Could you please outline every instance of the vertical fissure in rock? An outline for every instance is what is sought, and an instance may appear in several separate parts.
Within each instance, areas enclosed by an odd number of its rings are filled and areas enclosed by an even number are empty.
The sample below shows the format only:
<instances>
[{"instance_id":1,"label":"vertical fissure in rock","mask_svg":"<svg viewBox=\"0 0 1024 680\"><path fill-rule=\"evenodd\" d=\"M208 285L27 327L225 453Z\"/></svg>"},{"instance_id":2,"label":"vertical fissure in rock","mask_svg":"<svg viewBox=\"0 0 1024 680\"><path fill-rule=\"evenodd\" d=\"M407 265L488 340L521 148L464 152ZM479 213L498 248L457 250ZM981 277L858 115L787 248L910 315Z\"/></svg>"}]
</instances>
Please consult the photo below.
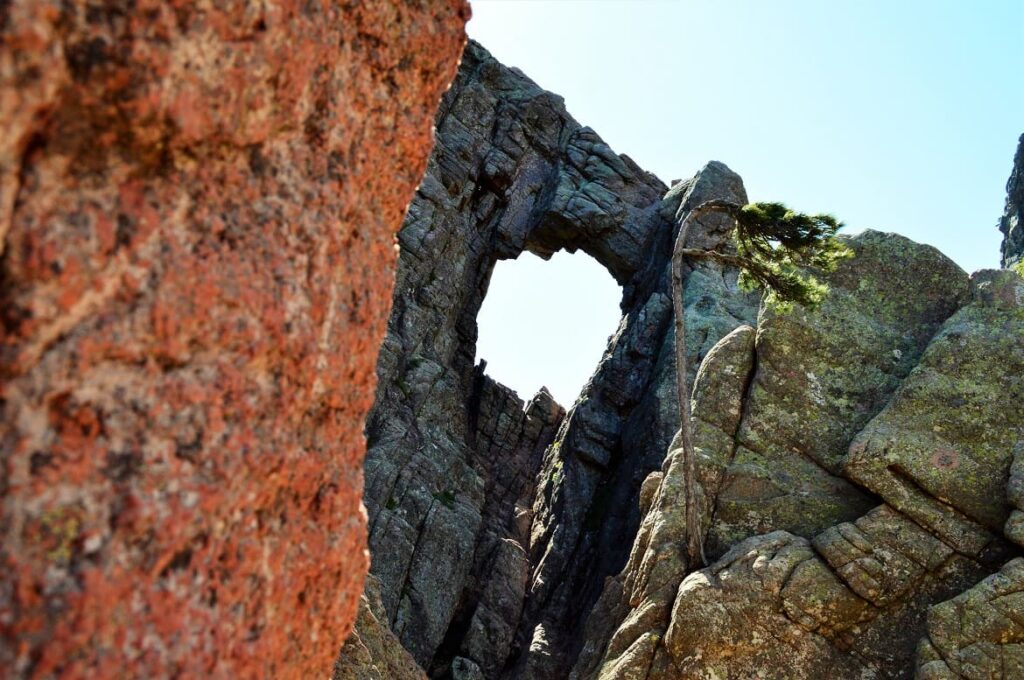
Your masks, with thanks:
<instances>
[{"instance_id":1,"label":"vertical fissure in rock","mask_svg":"<svg viewBox=\"0 0 1024 680\"><path fill-rule=\"evenodd\" d=\"M446 633L422 635L402 624L402 636L425 664L443 643L445 657L450 656L467 618L470 637L476 611L481 611L481 568L495 553L486 547L511 531L524 551L530 548L530 492L509 517L513 494L495 481L501 471L483 451L494 443L481 436L487 379L474 372L475 322L495 262L527 250L546 256L559 249L582 249L602 262L619 282L630 279L647 258L640 250L665 223L654 213L665 187L618 158L591 131L584 131L565 113L560 101L495 63L483 50L471 45L460 76L438 117L438 147L399 239L410 255L400 260L394 313L381 357L381 385L371 424L367 476L367 505L371 512L375 570L381 577L384 600L392 618L422 595L417 588L397 588L425 567L417 554L429 548L423 536L436 513L445 514L434 494L481 519L480 531L469 526L461 539L474 552L473 567L436 609L437 622L426 627ZM602 475L617 475L621 449L611 440L647 388L649 377L643 372L630 379L628 401L598 407L610 421L594 430L563 425L563 435L584 442L596 435L610 470L600 465L588 474L600 485ZM466 479L479 490L463 497L448 498L441 476ZM594 395L609 392L600 384L593 395L584 391L570 421L592 410ZM581 561L590 548L571 539L561 548L570 561ZM597 507L581 513L585 530L595 532ZM586 173L597 171L595 188L587 189ZM616 235L623 223L635 222L623 239ZM418 292L423 283L432 284L430 298ZM615 485L603 482L604 494L615 493ZM442 555L431 568L448 568ZM493 658L473 660L494 667ZM387 574L394 568L404 568L403 574ZM437 288L440 276L447 288Z\"/></svg>"},{"instance_id":2,"label":"vertical fissure in rock","mask_svg":"<svg viewBox=\"0 0 1024 680\"><path fill-rule=\"evenodd\" d=\"M711 510L709 520L702 536L702 544L707 541L708 533L714 525L718 509L717 499L720 491L727 481L728 469L732 465L740 445L738 433L742 424L749 414L753 388L759 368L759 363L756 336L752 351L752 364L742 390L740 414L735 428L731 434L732 443L730 452L728 453L721 478L712 495L704 494L711 502Z\"/></svg>"}]
</instances>

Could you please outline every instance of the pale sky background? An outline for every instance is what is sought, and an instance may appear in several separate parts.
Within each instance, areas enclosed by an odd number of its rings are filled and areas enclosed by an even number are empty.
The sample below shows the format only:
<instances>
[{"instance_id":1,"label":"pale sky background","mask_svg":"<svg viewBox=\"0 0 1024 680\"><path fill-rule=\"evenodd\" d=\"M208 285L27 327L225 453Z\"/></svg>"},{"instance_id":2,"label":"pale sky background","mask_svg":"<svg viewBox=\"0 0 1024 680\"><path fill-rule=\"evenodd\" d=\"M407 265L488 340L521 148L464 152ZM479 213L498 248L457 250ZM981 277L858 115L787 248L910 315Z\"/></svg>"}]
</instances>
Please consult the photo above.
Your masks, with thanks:
<instances>
[{"instance_id":1,"label":"pale sky background","mask_svg":"<svg viewBox=\"0 0 1024 680\"><path fill-rule=\"evenodd\" d=\"M723 161L743 177L751 200L780 200L801 211L830 211L846 223L850 234L866 228L897 232L939 248L968 271L997 266L1000 237L997 227L1017 139L1024 130L1024 0L603 0L476 0L468 32L506 65L516 66L543 87L564 97L570 114L595 130L615 151L626 154L666 182L691 175L710 159ZM480 319L478 356L488 360L488 373L528 398L543 384L567 407L595 367L618 320L619 289L610 276L585 254L561 254L546 263L531 255L498 264Z\"/></svg>"}]
</instances>

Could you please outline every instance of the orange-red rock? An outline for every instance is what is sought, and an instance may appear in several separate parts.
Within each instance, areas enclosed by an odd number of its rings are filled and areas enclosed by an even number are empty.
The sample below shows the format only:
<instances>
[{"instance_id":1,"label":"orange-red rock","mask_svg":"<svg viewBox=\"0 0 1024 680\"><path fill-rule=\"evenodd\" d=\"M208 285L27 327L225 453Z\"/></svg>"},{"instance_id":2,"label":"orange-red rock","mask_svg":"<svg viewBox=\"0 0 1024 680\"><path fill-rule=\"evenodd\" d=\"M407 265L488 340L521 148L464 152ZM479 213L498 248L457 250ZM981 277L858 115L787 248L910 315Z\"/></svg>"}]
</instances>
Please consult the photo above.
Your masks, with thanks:
<instances>
[{"instance_id":1,"label":"orange-red rock","mask_svg":"<svg viewBox=\"0 0 1024 680\"><path fill-rule=\"evenodd\" d=\"M389 307L394 259L393 236L427 160L435 105L454 72L469 12L464 0L335 2L325 0L115 1L8 0L0 3L0 381L0 666L5 677L325 677L351 627L366 570L365 524L361 501L364 415L372 402L377 349Z\"/></svg>"}]
</instances>

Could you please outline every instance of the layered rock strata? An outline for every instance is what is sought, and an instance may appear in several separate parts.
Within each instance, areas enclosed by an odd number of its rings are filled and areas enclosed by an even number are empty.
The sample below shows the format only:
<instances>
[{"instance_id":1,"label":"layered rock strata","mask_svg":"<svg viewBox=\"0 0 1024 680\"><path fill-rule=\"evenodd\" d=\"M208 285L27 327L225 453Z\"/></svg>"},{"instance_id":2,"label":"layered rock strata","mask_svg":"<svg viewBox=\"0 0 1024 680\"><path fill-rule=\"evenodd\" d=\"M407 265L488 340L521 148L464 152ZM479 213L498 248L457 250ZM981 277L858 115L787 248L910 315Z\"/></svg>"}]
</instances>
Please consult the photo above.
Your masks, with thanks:
<instances>
[{"instance_id":1,"label":"layered rock strata","mask_svg":"<svg viewBox=\"0 0 1024 680\"><path fill-rule=\"evenodd\" d=\"M0 515L0 666L3 677L323 677L352 624L367 565L362 495L363 422L375 392L374 366L389 307L395 253L392 240L431 150L431 118L459 60L468 8L462 0L425 3L233 2L71 2L18 0L0 3Z\"/></svg>"}]
</instances>

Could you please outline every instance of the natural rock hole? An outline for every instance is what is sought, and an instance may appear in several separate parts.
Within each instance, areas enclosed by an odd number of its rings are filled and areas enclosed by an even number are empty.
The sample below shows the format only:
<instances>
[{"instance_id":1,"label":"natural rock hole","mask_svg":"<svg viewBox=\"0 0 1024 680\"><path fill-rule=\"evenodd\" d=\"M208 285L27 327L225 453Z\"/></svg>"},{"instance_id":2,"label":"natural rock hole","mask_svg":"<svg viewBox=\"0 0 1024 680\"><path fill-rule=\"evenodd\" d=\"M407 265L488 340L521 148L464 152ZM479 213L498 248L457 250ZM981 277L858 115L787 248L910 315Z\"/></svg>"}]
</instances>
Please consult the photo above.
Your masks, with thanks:
<instances>
[{"instance_id":1,"label":"natural rock hole","mask_svg":"<svg viewBox=\"0 0 1024 680\"><path fill-rule=\"evenodd\" d=\"M571 406L596 367L620 318L618 303L622 291L605 269L592 258L581 253L575 255L562 251L546 261L528 252L514 260L500 261L495 265L486 297L478 316L477 362L486 361L488 375L527 398L544 385L560 405Z\"/></svg>"}]
</instances>

